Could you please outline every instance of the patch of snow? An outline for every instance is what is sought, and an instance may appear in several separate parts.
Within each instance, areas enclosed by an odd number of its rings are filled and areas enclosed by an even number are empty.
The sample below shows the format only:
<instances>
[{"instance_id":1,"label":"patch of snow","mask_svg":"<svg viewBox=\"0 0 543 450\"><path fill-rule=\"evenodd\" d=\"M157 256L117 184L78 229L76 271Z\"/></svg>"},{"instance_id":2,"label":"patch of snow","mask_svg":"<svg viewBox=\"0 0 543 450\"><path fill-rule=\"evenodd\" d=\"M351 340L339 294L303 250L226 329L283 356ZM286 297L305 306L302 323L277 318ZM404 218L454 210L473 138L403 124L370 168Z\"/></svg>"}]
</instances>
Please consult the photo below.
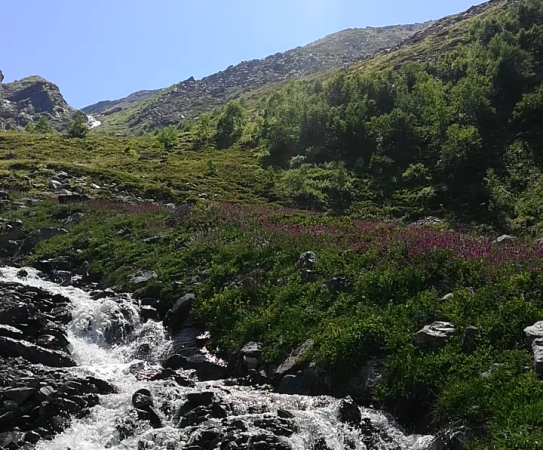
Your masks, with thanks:
<instances>
[{"instance_id":1,"label":"patch of snow","mask_svg":"<svg viewBox=\"0 0 543 450\"><path fill-rule=\"evenodd\" d=\"M88 118L88 122L87 124L90 129L96 128L102 125L102 122L98 120L93 116L92 115L88 115L87 118Z\"/></svg>"}]
</instances>

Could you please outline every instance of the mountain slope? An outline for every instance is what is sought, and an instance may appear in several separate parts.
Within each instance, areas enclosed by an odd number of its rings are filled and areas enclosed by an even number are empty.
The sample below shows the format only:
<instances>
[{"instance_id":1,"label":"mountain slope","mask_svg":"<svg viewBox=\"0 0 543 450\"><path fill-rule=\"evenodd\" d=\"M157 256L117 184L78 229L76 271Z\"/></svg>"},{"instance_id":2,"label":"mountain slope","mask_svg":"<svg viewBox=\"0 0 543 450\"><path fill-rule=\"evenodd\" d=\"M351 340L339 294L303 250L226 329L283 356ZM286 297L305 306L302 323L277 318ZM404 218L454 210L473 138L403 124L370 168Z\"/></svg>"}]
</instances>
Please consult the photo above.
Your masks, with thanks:
<instances>
[{"instance_id":1,"label":"mountain slope","mask_svg":"<svg viewBox=\"0 0 543 450\"><path fill-rule=\"evenodd\" d=\"M143 95L137 93L124 99L111 102L103 102L84 108L85 112L95 114L103 122L103 126L95 131L99 133L145 131L177 123L185 117L194 116L212 109L241 94L253 91L265 85L303 77L331 69L347 67L381 49L388 48L425 29L434 22L429 22L422 24L391 26L379 28L351 29L336 33L306 46L269 56L265 59L246 61L200 80L196 80L192 77L167 89L156 91L144 91Z\"/></svg>"},{"instance_id":2,"label":"mountain slope","mask_svg":"<svg viewBox=\"0 0 543 450\"><path fill-rule=\"evenodd\" d=\"M0 70L0 129L7 129L12 126L21 128L32 122L36 122L41 114L45 116L54 128L60 131L65 129L67 125L74 115L74 111L67 103L60 92L58 86L38 76L28 77L11 83L1 84L4 77Z\"/></svg>"},{"instance_id":3,"label":"mountain slope","mask_svg":"<svg viewBox=\"0 0 543 450\"><path fill-rule=\"evenodd\" d=\"M90 115L99 115L101 114L105 116L115 113L127 108L135 103L145 100L157 94L163 90L159 89L157 90L144 90L133 93L128 96L118 100L109 100L101 101L95 104L84 107L82 111Z\"/></svg>"}]
</instances>

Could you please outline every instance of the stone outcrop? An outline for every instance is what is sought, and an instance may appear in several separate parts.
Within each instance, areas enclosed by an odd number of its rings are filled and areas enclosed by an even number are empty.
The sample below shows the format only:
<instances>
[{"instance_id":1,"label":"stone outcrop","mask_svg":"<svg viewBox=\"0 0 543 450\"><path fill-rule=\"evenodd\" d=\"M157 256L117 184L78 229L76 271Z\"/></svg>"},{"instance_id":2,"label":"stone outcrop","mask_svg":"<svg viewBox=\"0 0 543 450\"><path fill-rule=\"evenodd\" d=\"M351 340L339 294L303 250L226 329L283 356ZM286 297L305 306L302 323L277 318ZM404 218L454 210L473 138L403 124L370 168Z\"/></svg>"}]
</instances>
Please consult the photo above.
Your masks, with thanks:
<instances>
[{"instance_id":1,"label":"stone outcrop","mask_svg":"<svg viewBox=\"0 0 543 450\"><path fill-rule=\"evenodd\" d=\"M36 123L40 116L44 115L52 126L59 131L66 130L68 123L73 119L75 111L67 103L56 85L38 76L33 76L9 83L3 84L3 75L0 71L0 130L13 127L21 129L30 123Z\"/></svg>"},{"instance_id":2,"label":"stone outcrop","mask_svg":"<svg viewBox=\"0 0 543 450\"><path fill-rule=\"evenodd\" d=\"M452 323L438 321L426 326L415 334L414 337L415 343L418 348L425 349L436 349L445 344L449 337L453 336L457 331Z\"/></svg>"}]
</instances>

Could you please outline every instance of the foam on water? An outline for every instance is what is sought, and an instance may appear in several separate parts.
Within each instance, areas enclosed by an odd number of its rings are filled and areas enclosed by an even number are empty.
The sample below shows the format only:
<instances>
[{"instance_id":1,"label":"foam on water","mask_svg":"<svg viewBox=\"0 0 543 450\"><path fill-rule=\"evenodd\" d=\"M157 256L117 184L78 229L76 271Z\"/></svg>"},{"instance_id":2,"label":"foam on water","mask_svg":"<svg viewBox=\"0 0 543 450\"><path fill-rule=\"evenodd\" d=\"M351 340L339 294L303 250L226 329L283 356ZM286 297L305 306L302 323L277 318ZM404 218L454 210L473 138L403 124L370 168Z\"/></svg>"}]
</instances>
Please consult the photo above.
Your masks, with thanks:
<instances>
[{"instance_id":1,"label":"foam on water","mask_svg":"<svg viewBox=\"0 0 543 450\"><path fill-rule=\"evenodd\" d=\"M157 408L157 412L162 415L164 428L152 429L143 421L139 422L139 427L134 436L121 441L116 425L130 414L132 409L131 399L134 392L143 388L150 389L156 405L170 404L172 412L184 403L186 394L193 391L211 390L226 403L231 404L236 418L245 419L259 417L265 412L275 414L279 408L294 413L299 431L291 437L285 439L295 450L308 450L318 438L324 438L331 450L344 450L346 441L353 442L357 450L366 449L358 432L340 422L338 416L339 401L334 398L279 395L269 391L237 386L225 386L222 381L199 383L194 389L182 387L170 380L152 382L139 380L130 368L135 364L149 368L168 352L172 345L161 323L149 321L145 324L140 323L137 306L128 295L116 300L109 298L95 300L85 291L72 287L63 287L41 279L33 269L26 269L30 276L21 280L17 276L18 268L1 268L4 280L41 288L55 294L61 294L71 300L73 320L68 327L68 338L71 344L73 357L79 366L69 369L79 376L91 375L112 382L118 389L118 393L101 397L100 404L92 409L91 414L84 419L74 420L70 428L50 441L41 441L37 450L125 450L154 449L181 450L187 443L186 430L177 428L173 418L174 414L165 415ZM374 445L380 450L402 449L411 450L425 450L431 441L431 436L407 436L385 415L369 409L362 409L363 417L369 418L374 426L383 430L384 439ZM130 338L115 345L107 345L104 335L113 318L117 320L126 320L135 326ZM146 361L137 357L142 343L147 349ZM248 431L256 434L256 428Z\"/></svg>"}]
</instances>

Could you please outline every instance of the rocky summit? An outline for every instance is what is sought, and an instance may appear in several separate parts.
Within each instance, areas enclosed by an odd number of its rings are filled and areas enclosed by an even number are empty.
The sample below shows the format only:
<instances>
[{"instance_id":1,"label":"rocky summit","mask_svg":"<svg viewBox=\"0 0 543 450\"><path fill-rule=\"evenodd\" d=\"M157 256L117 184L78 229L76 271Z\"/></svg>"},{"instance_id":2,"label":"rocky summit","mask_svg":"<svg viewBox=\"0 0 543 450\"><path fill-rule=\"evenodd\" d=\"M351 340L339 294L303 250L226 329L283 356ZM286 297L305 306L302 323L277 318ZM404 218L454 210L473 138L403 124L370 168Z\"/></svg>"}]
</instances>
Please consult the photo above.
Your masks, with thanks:
<instances>
[{"instance_id":1,"label":"rocky summit","mask_svg":"<svg viewBox=\"0 0 543 450\"><path fill-rule=\"evenodd\" d=\"M67 103L56 85L38 76L33 76L9 83L2 84L4 79L3 71L0 71L0 130L6 130L12 128L21 129L31 123L37 122L40 116L44 115L55 129L61 131L65 129L74 115L74 110Z\"/></svg>"}]
</instances>

